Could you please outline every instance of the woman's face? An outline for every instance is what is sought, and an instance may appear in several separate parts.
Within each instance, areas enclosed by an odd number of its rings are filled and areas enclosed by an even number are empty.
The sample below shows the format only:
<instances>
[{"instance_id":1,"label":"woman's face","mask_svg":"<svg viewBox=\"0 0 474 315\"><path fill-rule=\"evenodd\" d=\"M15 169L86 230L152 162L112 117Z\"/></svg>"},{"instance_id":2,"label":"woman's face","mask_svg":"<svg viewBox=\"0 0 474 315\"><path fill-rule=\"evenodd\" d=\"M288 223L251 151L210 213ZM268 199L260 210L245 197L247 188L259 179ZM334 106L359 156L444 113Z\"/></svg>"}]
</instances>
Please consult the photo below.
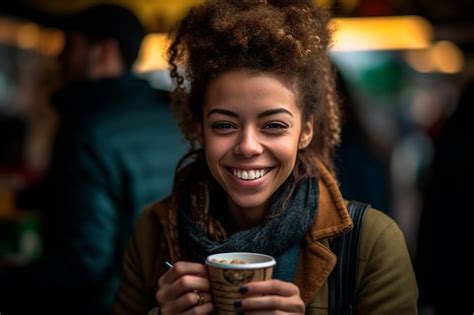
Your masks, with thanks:
<instances>
[{"instance_id":1,"label":"woman's face","mask_svg":"<svg viewBox=\"0 0 474 315\"><path fill-rule=\"evenodd\" d=\"M208 165L213 176L225 191L232 211L256 212L255 215L263 215L270 197L290 175L295 165L298 149L303 149L310 143L313 134L312 121L308 121L302 124L302 113L297 103L297 98L293 91L274 76L263 73L250 73L242 71L230 71L219 76L209 84L204 102L203 114L202 139Z\"/></svg>"}]
</instances>

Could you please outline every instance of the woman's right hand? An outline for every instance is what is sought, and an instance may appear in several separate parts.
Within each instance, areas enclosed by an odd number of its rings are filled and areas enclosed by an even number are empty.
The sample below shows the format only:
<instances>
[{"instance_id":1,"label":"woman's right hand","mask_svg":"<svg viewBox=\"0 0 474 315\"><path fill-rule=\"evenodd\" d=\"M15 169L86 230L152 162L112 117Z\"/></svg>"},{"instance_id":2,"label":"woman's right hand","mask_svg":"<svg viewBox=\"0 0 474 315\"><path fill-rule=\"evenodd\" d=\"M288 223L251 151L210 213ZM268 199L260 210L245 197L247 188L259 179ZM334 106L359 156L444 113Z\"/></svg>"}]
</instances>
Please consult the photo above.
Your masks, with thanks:
<instances>
[{"instance_id":1,"label":"woman's right hand","mask_svg":"<svg viewBox=\"0 0 474 315\"><path fill-rule=\"evenodd\" d=\"M214 311L210 291L211 289L207 269L203 264L182 261L174 264L158 281L158 290L155 296L157 302L163 315L170 314L210 314Z\"/></svg>"}]
</instances>

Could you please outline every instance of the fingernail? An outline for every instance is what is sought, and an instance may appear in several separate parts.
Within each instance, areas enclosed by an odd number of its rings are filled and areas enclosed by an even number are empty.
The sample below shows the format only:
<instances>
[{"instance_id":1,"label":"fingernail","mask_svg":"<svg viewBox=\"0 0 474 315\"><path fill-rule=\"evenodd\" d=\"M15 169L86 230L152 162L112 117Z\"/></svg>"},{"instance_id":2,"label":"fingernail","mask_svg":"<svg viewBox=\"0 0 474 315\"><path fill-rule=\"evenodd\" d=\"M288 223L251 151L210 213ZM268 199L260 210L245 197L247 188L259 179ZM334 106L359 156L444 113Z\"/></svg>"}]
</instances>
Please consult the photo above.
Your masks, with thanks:
<instances>
[{"instance_id":1,"label":"fingernail","mask_svg":"<svg viewBox=\"0 0 474 315\"><path fill-rule=\"evenodd\" d=\"M234 307L237 308L238 308L242 307L242 302L240 301L235 301L234 303Z\"/></svg>"},{"instance_id":2,"label":"fingernail","mask_svg":"<svg viewBox=\"0 0 474 315\"><path fill-rule=\"evenodd\" d=\"M239 293L247 293L248 291L248 287L243 286L245 287L240 287L239 291L241 292Z\"/></svg>"}]
</instances>

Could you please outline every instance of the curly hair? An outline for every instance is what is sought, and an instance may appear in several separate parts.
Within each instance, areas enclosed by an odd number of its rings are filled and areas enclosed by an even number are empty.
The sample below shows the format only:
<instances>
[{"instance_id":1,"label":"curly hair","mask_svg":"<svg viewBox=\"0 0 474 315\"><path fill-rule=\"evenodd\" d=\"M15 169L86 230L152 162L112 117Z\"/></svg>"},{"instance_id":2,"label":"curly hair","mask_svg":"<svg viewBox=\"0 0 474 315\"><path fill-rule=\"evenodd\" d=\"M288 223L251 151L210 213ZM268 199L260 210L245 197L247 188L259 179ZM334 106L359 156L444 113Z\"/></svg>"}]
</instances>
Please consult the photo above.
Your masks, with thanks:
<instances>
[{"instance_id":1,"label":"curly hair","mask_svg":"<svg viewBox=\"0 0 474 315\"><path fill-rule=\"evenodd\" d=\"M298 162L295 170L297 179L315 173L314 157L319 158L334 174L333 159L334 151L340 140L340 125L339 108L333 76L333 71L328 54L331 31L328 26L330 15L326 10L314 6L311 0L212 0L193 8L171 34L171 45L168 52L171 75L177 86L173 94L173 103L180 122L180 126L192 148L197 148L199 133L198 124L202 119L202 109L207 86L215 78L226 71L239 70L266 73L277 77L294 92L303 114L303 121L313 116L315 133L309 146L298 153Z\"/></svg>"}]
</instances>

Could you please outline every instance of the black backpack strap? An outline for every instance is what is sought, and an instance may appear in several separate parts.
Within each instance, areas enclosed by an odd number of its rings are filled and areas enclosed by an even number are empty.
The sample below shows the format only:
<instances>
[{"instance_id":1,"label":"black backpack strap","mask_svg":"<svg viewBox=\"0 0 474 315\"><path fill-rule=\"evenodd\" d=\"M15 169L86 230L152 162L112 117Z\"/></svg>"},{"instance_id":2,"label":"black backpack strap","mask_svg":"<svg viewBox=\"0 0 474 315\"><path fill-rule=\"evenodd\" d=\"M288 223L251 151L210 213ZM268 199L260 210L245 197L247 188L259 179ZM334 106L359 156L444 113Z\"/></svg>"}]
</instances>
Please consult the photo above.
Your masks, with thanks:
<instances>
[{"instance_id":1,"label":"black backpack strap","mask_svg":"<svg viewBox=\"0 0 474 315\"><path fill-rule=\"evenodd\" d=\"M353 314L356 301L356 286L358 266L359 246L359 240L362 224L366 211L370 205L354 201L349 201L348 206L348 210L354 225L352 230L333 240L331 247L337 257L337 262L335 267L328 280L328 306L330 315L349 315Z\"/></svg>"}]
</instances>

